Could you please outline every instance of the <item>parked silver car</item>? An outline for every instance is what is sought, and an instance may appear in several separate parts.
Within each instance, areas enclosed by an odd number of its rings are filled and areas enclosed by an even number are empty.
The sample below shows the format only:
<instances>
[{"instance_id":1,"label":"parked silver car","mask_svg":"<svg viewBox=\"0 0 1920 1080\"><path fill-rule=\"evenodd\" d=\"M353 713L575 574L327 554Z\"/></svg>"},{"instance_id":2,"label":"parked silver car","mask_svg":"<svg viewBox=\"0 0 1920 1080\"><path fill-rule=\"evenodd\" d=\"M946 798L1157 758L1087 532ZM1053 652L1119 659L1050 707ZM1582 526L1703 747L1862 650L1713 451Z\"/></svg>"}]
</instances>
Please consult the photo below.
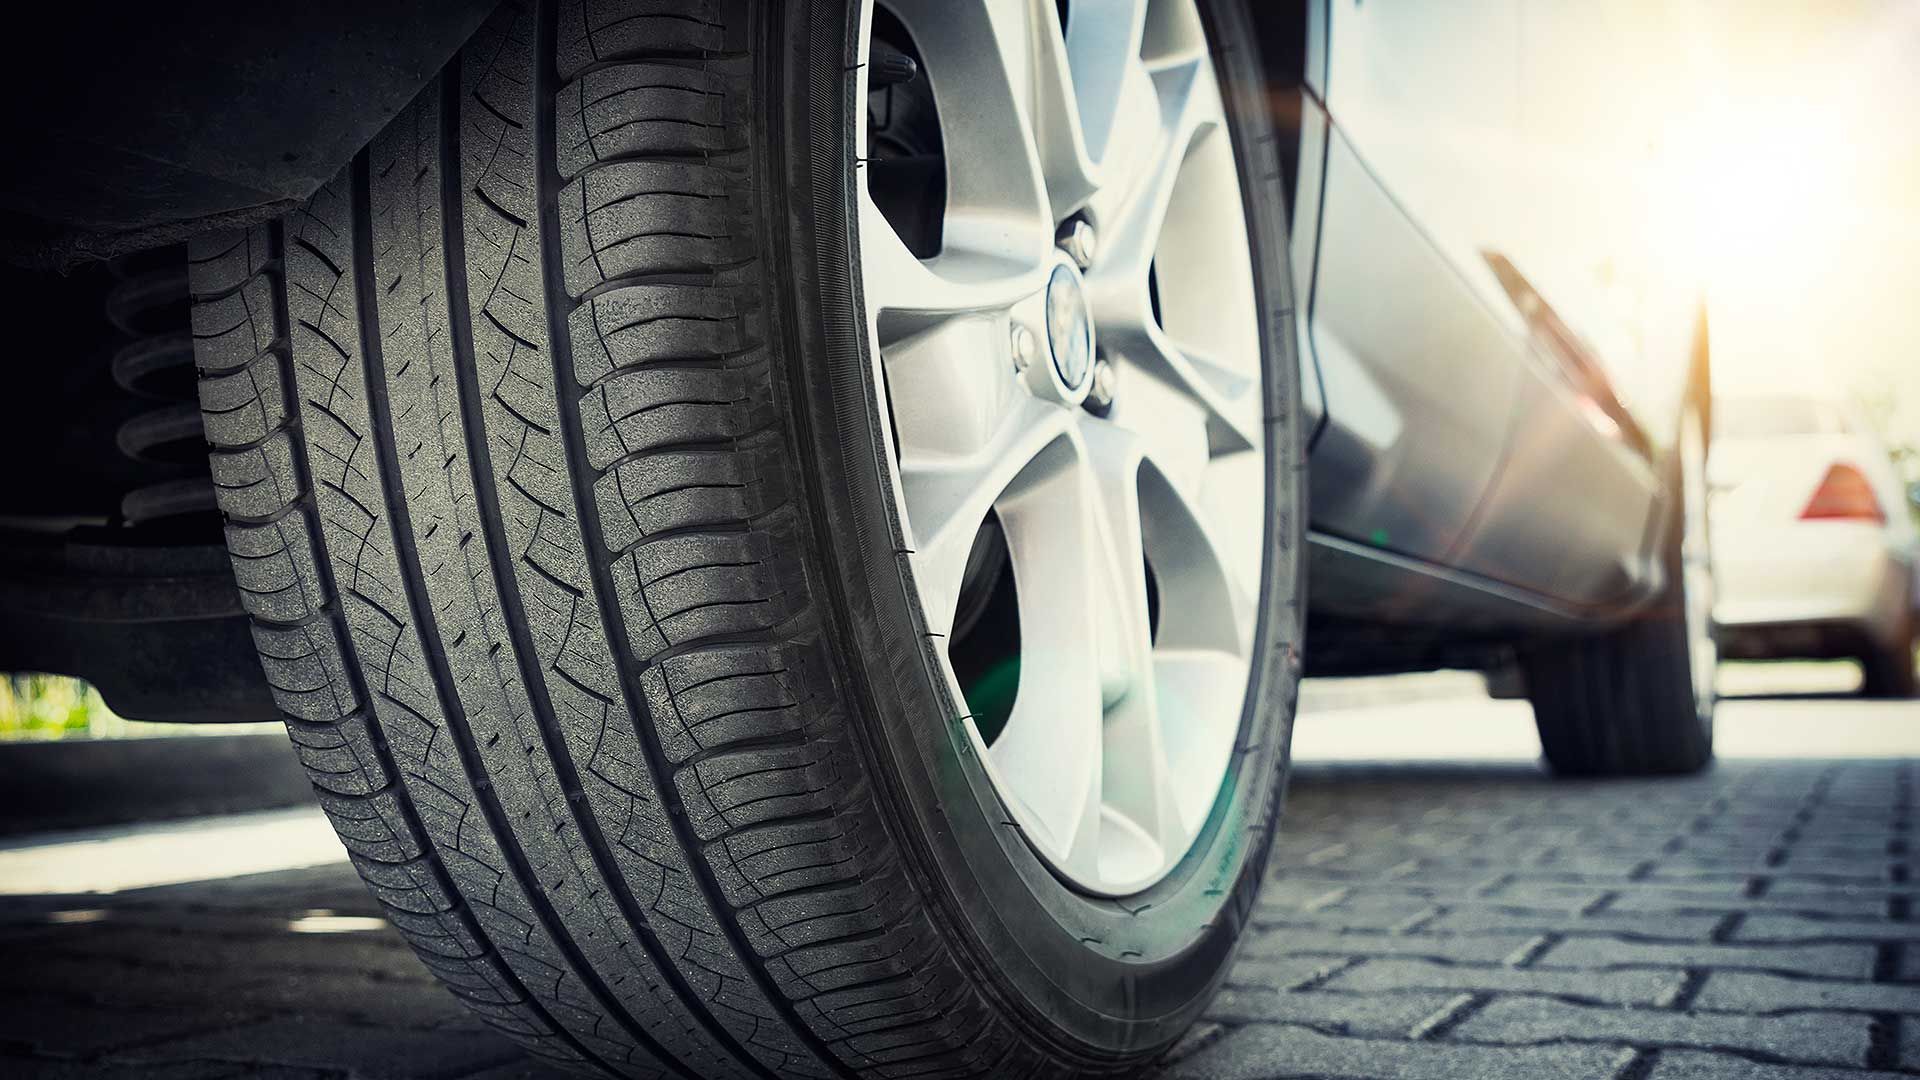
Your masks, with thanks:
<instances>
[{"instance_id":1,"label":"parked silver car","mask_svg":"<svg viewBox=\"0 0 1920 1080\"><path fill-rule=\"evenodd\" d=\"M1738 658L1847 657L1861 661L1865 694L1911 698L1916 691L1916 553L1920 544L1906 494L1884 447L1858 412L1836 401L1805 394L1722 394L1715 401L1710 514L1718 595L1714 613L1725 655Z\"/></svg>"}]
</instances>

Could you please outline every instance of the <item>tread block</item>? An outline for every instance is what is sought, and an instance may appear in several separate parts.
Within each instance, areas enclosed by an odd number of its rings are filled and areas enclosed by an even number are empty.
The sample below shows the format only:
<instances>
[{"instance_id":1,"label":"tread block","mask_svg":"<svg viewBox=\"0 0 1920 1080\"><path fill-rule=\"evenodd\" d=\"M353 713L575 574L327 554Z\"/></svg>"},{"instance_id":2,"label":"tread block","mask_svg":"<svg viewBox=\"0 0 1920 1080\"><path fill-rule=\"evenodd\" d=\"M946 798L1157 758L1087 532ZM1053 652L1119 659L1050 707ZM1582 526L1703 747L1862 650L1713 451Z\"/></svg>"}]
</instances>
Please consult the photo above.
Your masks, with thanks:
<instances>
[{"instance_id":1,"label":"tread block","mask_svg":"<svg viewBox=\"0 0 1920 1080\"><path fill-rule=\"evenodd\" d=\"M778 736L803 737L806 723L799 707L810 699L814 673L810 644L786 643L771 648L755 644L716 645L675 654L643 671L640 682L665 755L677 765L698 754L749 740Z\"/></svg>"},{"instance_id":2,"label":"tread block","mask_svg":"<svg viewBox=\"0 0 1920 1080\"><path fill-rule=\"evenodd\" d=\"M289 719L287 725L290 738L317 791L323 795L364 796L388 787L395 779L386 767L364 716L356 712L337 719L315 722Z\"/></svg>"},{"instance_id":3,"label":"tread block","mask_svg":"<svg viewBox=\"0 0 1920 1080\"><path fill-rule=\"evenodd\" d=\"M255 618L285 624L297 623L319 616L326 602L319 569L313 549L309 525L303 514L292 514L263 526L227 525L226 541L244 609Z\"/></svg>"},{"instance_id":4,"label":"tread block","mask_svg":"<svg viewBox=\"0 0 1920 1080\"><path fill-rule=\"evenodd\" d=\"M724 61L696 67L664 63L624 63L595 69L559 90L555 103L557 165L562 176L574 180L598 164L644 155L716 158L744 149L739 136L745 118L739 66ZM721 183L706 184L705 191L722 190ZM562 206L573 202L563 196Z\"/></svg>"},{"instance_id":5,"label":"tread block","mask_svg":"<svg viewBox=\"0 0 1920 1080\"><path fill-rule=\"evenodd\" d=\"M863 868L862 861L870 850L865 841L837 819L829 817L792 820L730 833L708 846L708 856L716 868L716 875L730 902L741 908L784 892L822 888L857 880Z\"/></svg>"},{"instance_id":6,"label":"tread block","mask_svg":"<svg viewBox=\"0 0 1920 1080\"><path fill-rule=\"evenodd\" d=\"M716 443L739 438L769 426L774 420L772 407L763 394L755 394L760 372L707 368L654 368L620 372L589 390L579 403L589 464L603 470L628 455L691 443Z\"/></svg>"},{"instance_id":7,"label":"tread block","mask_svg":"<svg viewBox=\"0 0 1920 1080\"><path fill-rule=\"evenodd\" d=\"M191 288L198 297L212 299L239 288L250 278L268 269L272 257L268 229L263 225L248 228L221 230L192 237L188 243L188 260Z\"/></svg>"},{"instance_id":8,"label":"tread block","mask_svg":"<svg viewBox=\"0 0 1920 1080\"><path fill-rule=\"evenodd\" d=\"M570 79L590 64L623 59L631 56L669 53L695 55L727 50L727 14L717 0L583 0L568 4L559 21L556 49L560 78Z\"/></svg>"},{"instance_id":9,"label":"tread block","mask_svg":"<svg viewBox=\"0 0 1920 1080\"><path fill-rule=\"evenodd\" d=\"M774 438L750 436L724 451L702 450L660 451L643 459L625 460L595 480L595 493L604 541L609 551L620 552L649 537L671 531L748 523L786 504L791 497Z\"/></svg>"},{"instance_id":10,"label":"tread block","mask_svg":"<svg viewBox=\"0 0 1920 1080\"><path fill-rule=\"evenodd\" d=\"M283 384L281 357L273 350L230 372L205 375L198 381L198 392L206 439L215 448L235 448L258 442L287 423L291 414L286 389Z\"/></svg>"},{"instance_id":11,"label":"tread block","mask_svg":"<svg viewBox=\"0 0 1920 1080\"><path fill-rule=\"evenodd\" d=\"M643 661L667 648L700 640L768 632L801 609L803 599L786 587L798 572L793 563L791 529L677 533L633 547L613 565L635 658Z\"/></svg>"},{"instance_id":12,"label":"tread block","mask_svg":"<svg viewBox=\"0 0 1920 1080\"><path fill-rule=\"evenodd\" d=\"M218 507L231 519L268 520L278 515L301 498L303 487L288 433L283 429L249 450L213 453L210 463Z\"/></svg>"},{"instance_id":13,"label":"tread block","mask_svg":"<svg viewBox=\"0 0 1920 1080\"><path fill-rule=\"evenodd\" d=\"M568 327L577 376L584 385L597 386L620 369L669 361L681 362L724 361L756 347L745 329L752 299L731 290L698 286L653 284L616 286L581 305L568 316Z\"/></svg>"},{"instance_id":14,"label":"tread block","mask_svg":"<svg viewBox=\"0 0 1920 1080\"><path fill-rule=\"evenodd\" d=\"M274 346L278 336L274 311L274 285L267 274L258 274L245 281L241 287L227 295L193 303L190 318L197 366L204 372L230 371L247 365Z\"/></svg>"},{"instance_id":15,"label":"tread block","mask_svg":"<svg viewBox=\"0 0 1920 1080\"><path fill-rule=\"evenodd\" d=\"M569 293L576 297L616 279L651 274L666 274L710 277L716 269L746 262L752 258L750 208L729 195L712 195L729 190L726 177L711 165L676 162L632 162L609 164L569 183L559 194L561 250Z\"/></svg>"},{"instance_id":16,"label":"tread block","mask_svg":"<svg viewBox=\"0 0 1920 1080\"><path fill-rule=\"evenodd\" d=\"M345 665L342 647L330 624L314 623L299 627L282 629L256 623L251 631L277 706L290 716L309 721L329 720L353 711L361 706Z\"/></svg>"},{"instance_id":17,"label":"tread block","mask_svg":"<svg viewBox=\"0 0 1920 1080\"><path fill-rule=\"evenodd\" d=\"M712 840L730 830L801 815L832 812L840 776L832 764L823 758L820 750L805 744L746 748L716 753L676 772L675 781L695 833L703 840Z\"/></svg>"}]
</instances>

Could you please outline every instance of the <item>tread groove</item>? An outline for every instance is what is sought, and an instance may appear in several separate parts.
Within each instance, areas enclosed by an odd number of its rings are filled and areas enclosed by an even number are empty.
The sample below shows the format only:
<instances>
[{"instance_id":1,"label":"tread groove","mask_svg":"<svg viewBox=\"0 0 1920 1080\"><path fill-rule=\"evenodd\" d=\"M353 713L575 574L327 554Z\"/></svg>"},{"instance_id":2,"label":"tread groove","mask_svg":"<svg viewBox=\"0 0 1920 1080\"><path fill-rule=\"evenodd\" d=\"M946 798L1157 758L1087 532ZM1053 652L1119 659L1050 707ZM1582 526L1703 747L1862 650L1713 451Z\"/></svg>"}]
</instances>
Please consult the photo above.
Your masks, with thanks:
<instances>
[{"instance_id":1,"label":"tread groove","mask_svg":"<svg viewBox=\"0 0 1920 1080\"><path fill-rule=\"evenodd\" d=\"M561 399L559 430L575 464L568 472L588 553L586 563L617 657L635 657L610 571L600 554L608 549L598 516L584 509L596 505L590 472L577 465L589 460L579 405L590 393L575 374L567 312L557 299L567 296L564 256L559 247L559 203L566 180L559 175L554 118L560 87L556 50L558 9L554 0L544 0L538 6L534 91L535 188L540 228L539 262L549 299L547 315L556 393ZM717 913L719 925L733 951L750 961L744 967L762 995L802 1045L835 1074L850 1078L854 1075L834 1052L796 1013L793 1005L752 957L757 955L741 930L716 878L700 853L702 843L693 833L683 801L671 778L676 775L658 741L634 665L616 660L620 689L631 714L642 721L634 725L650 771L659 781L659 796L668 809L675 838L687 855L688 874L708 905Z\"/></svg>"},{"instance_id":2,"label":"tread groove","mask_svg":"<svg viewBox=\"0 0 1920 1080\"><path fill-rule=\"evenodd\" d=\"M425 583L406 499L389 499L387 522L394 541L403 594L433 678L433 687L460 761L474 789L476 802L497 840L502 853L523 881L537 881L499 802L484 763L479 759L473 734L461 702L453 693L454 681L434 609L425 599ZM376 312L378 289L373 273L372 219L368 153L362 150L351 167L350 202L352 209L355 287L358 291L361 350L376 459L386 492L403 493ZM698 1080L632 1019L582 954L563 921L536 887L524 893L553 942L605 1013L619 1021L629 1036L669 1069L692 1080Z\"/></svg>"},{"instance_id":3,"label":"tread groove","mask_svg":"<svg viewBox=\"0 0 1920 1080\"><path fill-rule=\"evenodd\" d=\"M578 767L560 734L547 683L538 667L538 654L529 636L523 600L501 553L511 551L501 511L481 407L482 397L471 339L471 315L465 252L464 222L459 212L458 87L451 78L443 91L441 152L443 252L445 256L450 337L453 345L463 428L475 491L476 509L487 539L490 569L502 605L505 625L537 725L560 782L570 793L582 790ZM611 848L594 814L570 798L569 807L576 828L623 916L631 923L656 968L719 1043L750 1069L760 1064L713 1017L668 957L613 859ZM552 584L576 596L579 591L530 558L524 562ZM582 692L595 694L555 664L553 671Z\"/></svg>"},{"instance_id":4,"label":"tread groove","mask_svg":"<svg viewBox=\"0 0 1920 1080\"><path fill-rule=\"evenodd\" d=\"M404 824L423 852L418 861L429 866L438 886L451 900L446 913L461 920L470 937L484 944L472 961L487 960L529 1013L581 1061L596 1063L613 1072L549 1013L476 928L474 915L456 888L413 803L407 798L392 800ZM289 733L321 727L337 738L340 723L363 722L370 736L371 751L389 783L356 796L327 793L324 797L368 802L399 787L401 774L375 710L354 642L337 599L325 605L343 660L343 676L360 706L331 721L317 723L287 714ZM289 438L290 455L300 494L269 522L255 527L270 527L304 512L314 503L313 475L304 440ZM316 587L323 597L341 596L323 531L308 523L304 528L313 546ZM269 261L255 276L285 275L286 223L277 219L265 226ZM293 324L283 283L270 293L277 342L283 340ZM280 366L282 385L298 395L295 366L290 349L276 349L269 352Z\"/></svg>"}]
</instances>

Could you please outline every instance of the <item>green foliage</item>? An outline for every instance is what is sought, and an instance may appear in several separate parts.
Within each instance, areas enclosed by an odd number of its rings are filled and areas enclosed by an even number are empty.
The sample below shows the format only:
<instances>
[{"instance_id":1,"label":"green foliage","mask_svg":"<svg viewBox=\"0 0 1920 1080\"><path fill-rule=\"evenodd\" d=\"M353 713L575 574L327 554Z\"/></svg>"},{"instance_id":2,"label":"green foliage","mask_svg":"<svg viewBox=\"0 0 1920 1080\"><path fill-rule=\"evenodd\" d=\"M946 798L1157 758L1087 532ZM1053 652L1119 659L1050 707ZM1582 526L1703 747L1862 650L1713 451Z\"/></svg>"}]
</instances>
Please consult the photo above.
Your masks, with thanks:
<instances>
[{"instance_id":1,"label":"green foliage","mask_svg":"<svg viewBox=\"0 0 1920 1080\"><path fill-rule=\"evenodd\" d=\"M983 741L991 744L1005 727L1010 717L1019 685L1021 658L1017 654L999 659L970 685L962 689L970 712Z\"/></svg>"},{"instance_id":2,"label":"green foliage","mask_svg":"<svg viewBox=\"0 0 1920 1080\"><path fill-rule=\"evenodd\" d=\"M39 674L0 675L0 740L82 737L94 737L124 733L127 722L109 710L95 688L79 680L64 676Z\"/></svg>"},{"instance_id":3,"label":"green foliage","mask_svg":"<svg viewBox=\"0 0 1920 1080\"><path fill-rule=\"evenodd\" d=\"M279 722L216 724L154 723L124 718L111 711L95 688L81 680L65 676L31 673L0 674L0 742L31 740L180 736L215 736L259 733L280 730Z\"/></svg>"}]
</instances>

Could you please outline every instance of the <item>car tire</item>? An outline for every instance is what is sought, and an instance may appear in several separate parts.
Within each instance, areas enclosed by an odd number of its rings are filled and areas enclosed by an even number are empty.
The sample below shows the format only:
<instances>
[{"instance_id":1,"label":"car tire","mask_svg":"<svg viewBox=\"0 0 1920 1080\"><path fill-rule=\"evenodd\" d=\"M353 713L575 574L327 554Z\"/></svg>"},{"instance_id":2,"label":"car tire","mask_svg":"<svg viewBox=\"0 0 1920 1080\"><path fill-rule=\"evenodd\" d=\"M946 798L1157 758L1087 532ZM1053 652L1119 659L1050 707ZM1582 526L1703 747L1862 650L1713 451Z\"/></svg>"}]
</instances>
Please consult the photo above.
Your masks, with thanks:
<instances>
[{"instance_id":1,"label":"car tire","mask_svg":"<svg viewBox=\"0 0 1920 1080\"><path fill-rule=\"evenodd\" d=\"M1617 627L1600 635L1535 643L1521 651L1522 671L1548 766L1558 774L1577 776L1685 774L1701 770L1712 758L1714 696L1711 683L1715 655L1709 627L1702 642L1701 610L1710 611L1710 571L1689 573L1689 562L1707 558L1704 512L1691 516L1686 504L1704 492L1705 429L1698 405L1689 408L1674 469L1682 506L1672 517L1663 550L1668 584L1659 599ZM1707 588L1707 598L1692 594Z\"/></svg>"},{"instance_id":2,"label":"car tire","mask_svg":"<svg viewBox=\"0 0 1920 1080\"><path fill-rule=\"evenodd\" d=\"M1266 434L1257 487L1267 512L1244 667L1219 782L1187 848L1146 888L1110 897L1071 886L1022 834L983 768L928 631L892 486L888 402L862 329L855 187L863 30L845 4L820 0L506 4L343 173L279 221L195 240L189 254L200 396L228 543L262 663L296 749L358 872L429 968L483 1018L541 1056L582 1071L634 1077L1105 1076L1131 1073L1170 1046L1206 1007L1246 925L1278 820L1303 633L1301 433L1281 175L1244 0L1202 0L1222 90L1259 306L1253 413Z\"/></svg>"},{"instance_id":3,"label":"car tire","mask_svg":"<svg viewBox=\"0 0 1920 1080\"><path fill-rule=\"evenodd\" d=\"M1915 656L1916 642L1915 615L1908 611L1888 643L1876 643L1860 659L1863 672L1862 695L1870 697L1892 699L1909 699L1920 695L1920 675L1916 674Z\"/></svg>"}]
</instances>

